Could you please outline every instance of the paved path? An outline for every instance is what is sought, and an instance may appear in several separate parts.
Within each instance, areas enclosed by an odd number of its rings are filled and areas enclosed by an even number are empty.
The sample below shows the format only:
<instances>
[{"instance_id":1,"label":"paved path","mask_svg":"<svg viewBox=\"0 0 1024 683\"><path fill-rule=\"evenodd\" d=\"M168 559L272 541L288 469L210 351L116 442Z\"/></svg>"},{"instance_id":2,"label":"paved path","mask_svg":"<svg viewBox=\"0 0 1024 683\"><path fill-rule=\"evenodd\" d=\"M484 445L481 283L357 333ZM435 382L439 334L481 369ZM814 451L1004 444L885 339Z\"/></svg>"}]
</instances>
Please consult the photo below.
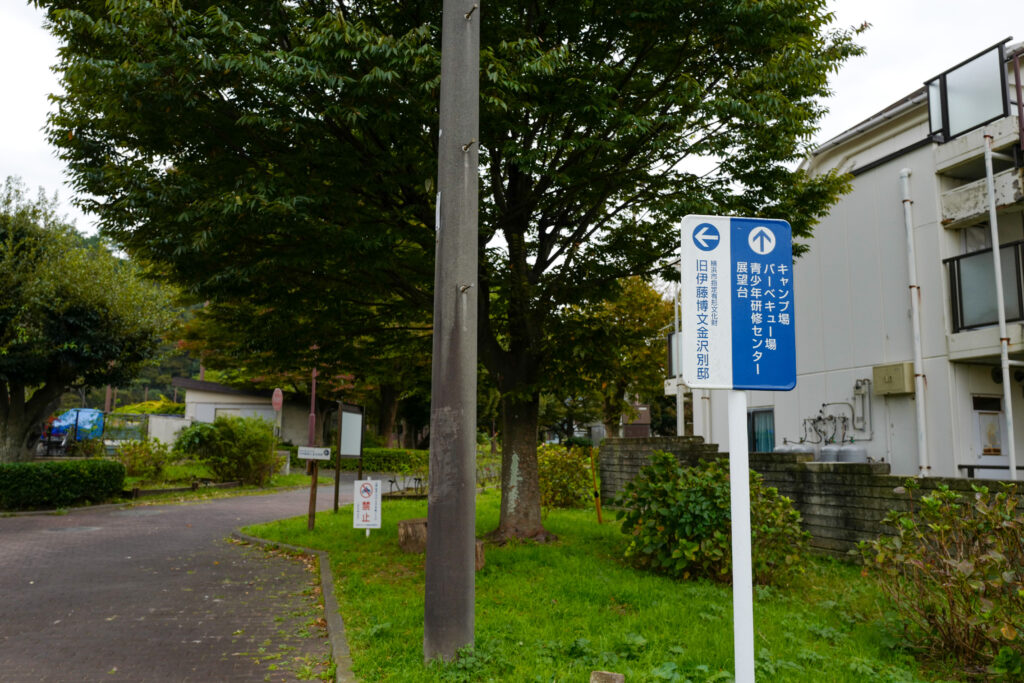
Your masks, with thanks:
<instances>
[{"instance_id":1,"label":"paved path","mask_svg":"<svg viewBox=\"0 0 1024 683\"><path fill-rule=\"evenodd\" d=\"M204 681L296 681L322 666L328 651L318 601L318 582L303 562L226 540L231 532L244 525L307 514L308 489L269 495L233 497L195 504L77 509L65 515L34 515L0 518L0 681L15 683L41 681ZM333 507L333 489L322 485L318 491L318 511ZM341 503L351 502L351 482L341 484Z\"/></svg>"}]
</instances>

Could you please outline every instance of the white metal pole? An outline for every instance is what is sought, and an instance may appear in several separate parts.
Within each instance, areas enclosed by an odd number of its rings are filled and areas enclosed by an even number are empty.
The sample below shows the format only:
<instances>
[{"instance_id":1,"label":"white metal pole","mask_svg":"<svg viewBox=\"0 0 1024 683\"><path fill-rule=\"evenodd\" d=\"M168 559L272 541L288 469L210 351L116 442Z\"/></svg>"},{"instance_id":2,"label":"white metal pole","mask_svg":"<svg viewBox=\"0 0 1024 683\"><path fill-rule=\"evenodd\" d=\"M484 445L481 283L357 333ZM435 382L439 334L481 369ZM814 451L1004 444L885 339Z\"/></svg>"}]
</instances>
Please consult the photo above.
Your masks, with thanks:
<instances>
[{"instance_id":1,"label":"white metal pole","mask_svg":"<svg viewBox=\"0 0 1024 683\"><path fill-rule=\"evenodd\" d=\"M908 278L910 291L914 362L915 394L917 425L917 440L919 467L919 476L924 477L930 474L929 456L927 442L926 401L926 385L923 362L920 316L920 305L921 293L917 278L915 242L913 232L913 216L912 209L913 203L910 192L910 181L911 169L905 168L900 171L902 195L907 246Z\"/></svg>"},{"instance_id":2,"label":"white metal pole","mask_svg":"<svg viewBox=\"0 0 1024 683\"><path fill-rule=\"evenodd\" d=\"M751 537L749 475L747 432L747 397L745 391L729 390L728 402L731 518L732 524L732 558L735 678L736 683L751 683L755 682Z\"/></svg>"},{"instance_id":3,"label":"white metal pole","mask_svg":"<svg viewBox=\"0 0 1024 683\"><path fill-rule=\"evenodd\" d=\"M673 378L676 390L676 407L677 417L676 422L677 436L684 436L685 432L684 410L685 406L684 390L681 380L682 371L680 365L682 361L681 320L681 298L680 287L676 286L674 304L674 325L675 335L673 339Z\"/></svg>"},{"instance_id":4,"label":"white metal pole","mask_svg":"<svg viewBox=\"0 0 1024 683\"><path fill-rule=\"evenodd\" d=\"M1004 412L1006 428L1006 449L1008 457L1010 479L1016 481L1017 477L1013 415L1010 381L1008 346L1009 339L1007 333L998 228L995 198L992 157L993 153L992 147L993 139L991 134L985 133L985 160L989 216L996 290L999 327Z\"/></svg>"}]
</instances>

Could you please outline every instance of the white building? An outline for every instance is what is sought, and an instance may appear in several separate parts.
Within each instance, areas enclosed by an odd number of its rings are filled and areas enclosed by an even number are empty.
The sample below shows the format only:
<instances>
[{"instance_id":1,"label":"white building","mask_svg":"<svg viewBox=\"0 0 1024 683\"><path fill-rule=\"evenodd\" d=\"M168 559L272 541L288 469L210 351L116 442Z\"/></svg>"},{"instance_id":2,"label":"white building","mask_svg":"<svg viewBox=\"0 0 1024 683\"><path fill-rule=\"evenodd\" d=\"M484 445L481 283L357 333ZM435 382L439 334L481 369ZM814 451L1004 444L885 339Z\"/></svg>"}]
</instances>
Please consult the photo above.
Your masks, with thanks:
<instances>
[{"instance_id":1,"label":"white building","mask_svg":"<svg viewBox=\"0 0 1024 683\"><path fill-rule=\"evenodd\" d=\"M272 391L244 391L213 382L176 377L172 379L173 385L187 390L185 401L186 407L184 419L189 424L196 422L212 423L218 417L226 416L243 417L259 417L271 424L275 422L276 414L272 405ZM282 408L281 441L297 444L306 444L308 439L309 406L286 401Z\"/></svg>"},{"instance_id":2,"label":"white building","mask_svg":"<svg viewBox=\"0 0 1024 683\"><path fill-rule=\"evenodd\" d=\"M871 459L890 463L894 474L944 476L968 476L968 466L1008 466L1008 438L1014 439L1017 465L1024 465L1024 368L1011 365L1024 360L1024 181L1022 174L1019 62L1024 60L1024 42L950 71L948 112L941 111L938 86L924 87L817 149L804 167L813 174L835 169L853 174L852 189L816 228L809 252L794 265L797 383L793 392L749 392L751 446L761 451L801 441L817 450L831 440L863 446ZM993 162L1010 365L1010 406L1005 405L985 163L986 134L997 154ZM1005 80L997 89L1007 94L1007 115L958 135L958 106L986 97L976 90L977 71L1001 60ZM694 390L694 432L728 451L726 392ZM915 388L915 318L918 322L923 382ZM973 476L1008 478L1007 469L973 470ZM1009 407L1016 429L1009 437L1003 411ZM911 287L911 262L916 269L917 289ZM938 141L944 124L947 143ZM916 315L911 300L920 296Z\"/></svg>"}]
</instances>

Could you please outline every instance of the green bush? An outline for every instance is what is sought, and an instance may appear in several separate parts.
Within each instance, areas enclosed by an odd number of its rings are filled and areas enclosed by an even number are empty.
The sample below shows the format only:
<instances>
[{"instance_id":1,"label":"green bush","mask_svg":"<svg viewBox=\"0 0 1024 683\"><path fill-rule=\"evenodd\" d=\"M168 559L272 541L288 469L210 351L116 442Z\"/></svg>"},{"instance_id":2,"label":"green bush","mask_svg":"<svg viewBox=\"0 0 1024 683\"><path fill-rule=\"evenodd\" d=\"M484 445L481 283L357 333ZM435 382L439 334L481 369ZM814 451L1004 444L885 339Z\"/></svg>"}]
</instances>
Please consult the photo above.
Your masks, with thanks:
<instances>
[{"instance_id":1,"label":"green bush","mask_svg":"<svg viewBox=\"0 0 1024 683\"><path fill-rule=\"evenodd\" d=\"M98 459L87 460L0 464L0 508L7 510L62 507L87 502L102 502L119 495L124 487L125 467L114 461Z\"/></svg>"},{"instance_id":2,"label":"green bush","mask_svg":"<svg viewBox=\"0 0 1024 683\"><path fill-rule=\"evenodd\" d=\"M128 405L120 406L111 412L115 414L129 414L133 415L146 414L171 415L184 415L186 405L183 403L176 403L165 398L157 399Z\"/></svg>"},{"instance_id":3,"label":"green bush","mask_svg":"<svg viewBox=\"0 0 1024 683\"><path fill-rule=\"evenodd\" d=\"M127 441L120 444L115 455L115 459L126 467L127 476L140 477L146 481L155 481L159 480L171 458L170 447L155 439L147 441Z\"/></svg>"},{"instance_id":4,"label":"green bush","mask_svg":"<svg viewBox=\"0 0 1024 683\"><path fill-rule=\"evenodd\" d=\"M409 474L420 473L425 475L427 466L429 462L429 450L382 448L363 448L363 470L368 472L397 473ZM359 458L341 458L339 468L344 471L356 471L359 466Z\"/></svg>"},{"instance_id":5,"label":"green bush","mask_svg":"<svg viewBox=\"0 0 1024 683\"><path fill-rule=\"evenodd\" d=\"M590 467L590 448L582 447L567 448L563 445L543 444L538 447L537 457L542 508L575 508L584 507L593 497L593 477Z\"/></svg>"},{"instance_id":6,"label":"green bush","mask_svg":"<svg viewBox=\"0 0 1024 683\"><path fill-rule=\"evenodd\" d=\"M891 511L883 521L894 529L894 533L859 545L867 570L877 572L883 588L907 628L903 631L912 644L938 656L952 655L966 664L988 664L1005 673L1018 669L1024 654L1024 519L1014 485L1003 485L995 495L983 486L973 486L974 497L966 499L943 485L932 493L913 500L917 482L909 479L905 486L910 503L910 511Z\"/></svg>"},{"instance_id":7,"label":"green bush","mask_svg":"<svg viewBox=\"0 0 1024 683\"><path fill-rule=\"evenodd\" d=\"M616 514L622 522L622 531L632 537L625 552L626 558L638 566L677 578L704 577L727 582L731 579L731 519L728 463L722 460L703 462L698 467L682 467L671 454L659 452L651 455L651 464L615 498L614 505L624 508ZM802 568L801 557L807 547L809 535L800 528L800 514L794 510L789 499L778 494L777 489L763 485L761 476L751 470L750 477L753 581L763 585L783 582Z\"/></svg>"},{"instance_id":8,"label":"green bush","mask_svg":"<svg viewBox=\"0 0 1024 683\"><path fill-rule=\"evenodd\" d=\"M213 423L196 422L178 432L172 449L175 454L181 456L197 456L202 446L215 438L217 430Z\"/></svg>"},{"instance_id":9,"label":"green bush","mask_svg":"<svg viewBox=\"0 0 1024 683\"><path fill-rule=\"evenodd\" d=\"M246 484L261 486L268 481L276 466L276 456L273 450L276 443L271 424L258 417L221 417L214 420L212 432L202 432L195 449L199 460L205 464L219 481L240 481Z\"/></svg>"},{"instance_id":10,"label":"green bush","mask_svg":"<svg viewBox=\"0 0 1024 683\"><path fill-rule=\"evenodd\" d=\"M71 457L92 458L103 458L106 454L104 443L102 439L97 438L93 439L73 440L68 446L67 451L67 455Z\"/></svg>"}]
</instances>

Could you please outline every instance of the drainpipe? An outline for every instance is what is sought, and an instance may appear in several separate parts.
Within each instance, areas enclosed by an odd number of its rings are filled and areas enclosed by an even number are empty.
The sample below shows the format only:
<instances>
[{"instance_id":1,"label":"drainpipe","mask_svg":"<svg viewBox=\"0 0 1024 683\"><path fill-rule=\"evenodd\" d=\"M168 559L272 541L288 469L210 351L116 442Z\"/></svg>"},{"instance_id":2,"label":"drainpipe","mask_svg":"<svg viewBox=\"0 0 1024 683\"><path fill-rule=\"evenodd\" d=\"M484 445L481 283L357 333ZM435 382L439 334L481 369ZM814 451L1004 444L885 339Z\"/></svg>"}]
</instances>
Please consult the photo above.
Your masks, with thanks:
<instances>
[{"instance_id":1,"label":"drainpipe","mask_svg":"<svg viewBox=\"0 0 1024 683\"><path fill-rule=\"evenodd\" d=\"M1000 344L1004 413L1006 425L1006 439L1010 479L1015 482L1017 478L1015 447L1015 438L1011 397L1008 345L1009 341L1006 322L1001 262L994 185L992 135L986 132L985 136L985 161L990 228L996 289Z\"/></svg>"},{"instance_id":2,"label":"drainpipe","mask_svg":"<svg viewBox=\"0 0 1024 683\"><path fill-rule=\"evenodd\" d=\"M917 277L915 244L913 232L913 219L910 186L911 169L905 168L900 171L907 249L908 273L911 309L914 362L914 369L917 427L917 443L919 466L918 476L923 477L930 475L930 467L928 459L926 409L926 378L924 372L921 335L920 310L921 293Z\"/></svg>"}]
</instances>

